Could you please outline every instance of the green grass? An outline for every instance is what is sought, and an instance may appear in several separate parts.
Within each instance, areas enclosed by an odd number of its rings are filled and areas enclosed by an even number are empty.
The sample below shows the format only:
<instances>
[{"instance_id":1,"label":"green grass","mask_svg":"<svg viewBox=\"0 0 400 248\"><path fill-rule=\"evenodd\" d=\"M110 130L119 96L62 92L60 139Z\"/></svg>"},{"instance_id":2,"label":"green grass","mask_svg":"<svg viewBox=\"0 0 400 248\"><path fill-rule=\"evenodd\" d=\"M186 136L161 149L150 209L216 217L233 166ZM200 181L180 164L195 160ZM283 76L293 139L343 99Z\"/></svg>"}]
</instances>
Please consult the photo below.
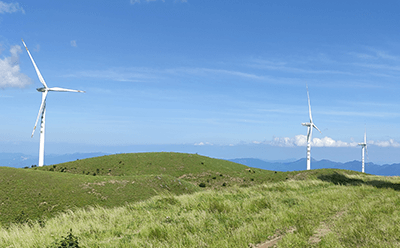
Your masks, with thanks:
<instances>
[{"instance_id":1,"label":"green grass","mask_svg":"<svg viewBox=\"0 0 400 248\"><path fill-rule=\"evenodd\" d=\"M95 206L112 207L124 205L127 202L134 202L150 198L164 191L177 195L185 193L192 193L201 190L198 186L177 179L167 175L161 175L157 176L149 175L144 176L116 177L77 175L66 173L54 173L32 170L33 171L3 167L0 167L0 173L1 177L0 182L0 219L4 226L11 222L16 222L23 223L32 220L44 220L62 211L89 206Z\"/></svg>"},{"instance_id":2,"label":"green grass","mask_svg":"<svg viewBox=\"0 0 400 248\"><path fill-rule=\"evenodd\" d=\"M211 158L194 154L161 152L159 153L140 153L118 154L74 161L53 166L45 166L36 170L59 172L86 175L125 176L160 175L167 175L197 184L204 183L207 188L221 188L224 182L228 186L238 185L245 186L249 186L269 182L276 182L286 179L287 173L277 172L251 168L243 165L224 160Z\"/></svg>"},{"instance_id":3,"label":"green grass","mask_svg":"<svg viewBox=\"0 0 400 248\"><path fill-rule=\"evenodd\" d=\"M255 169L223 160L214 159L192 154L170 153L140 153L136 154L120 154L82 160L39 168L19 169L0 167L0 247L54 247L67 237L78 238L80 247L252 247L273 238L279 237L278 247L400 247L400 212L400 179L396 177L379 177L352 171L328 169L291 172L278 172Z\"/></svg>"},{"instance_id":4,"label":"green grass","mask_svg":"<svg viewBox=\"0 0 400 248\"><path fill-rule=\"evenodd\" d=\"M44 221L58 213L66 210L91 206L114 207L147 199L165 191L175 195L188 194L207 189L219 189L235 185L246 187L272 181L286 180L286 173L278 173L257 169L250 169L246 166L219 159L214 159L194 154L172 153L138 153L136 154L120 154L93 158L55 165L45 166L40 168L20 169L0 167L0 224L5 225L12 223L23 223L35 220ZM204 184L205 188L199 187L200 182Z\"/></svg>"},{"instance_id":5,"label":"green grass","mask_svg":"<svg viewBox=\"0 0 400 248\"><path fill-rule=\"evenodd\" d=\"M13 225L8 228L0 228L0 243L7 247L45 247L53 245L55 240L67 235L71 229L74 236L78 237L80 247L247 247L266 241L272 236L282 236L277 247L398 247L400 243L399 227L400 215L400 198L397 188L400 182L399 178L388 178L365 175L349 174L342 171L332 171L326 174L319 172L321 179L290 180L247 187L234 186L219 190L209 190L177 196L167 193L156 196L144 201L113 208L96 207L64 212L48 220L44 226L39 223ZM343 184L337 182L337 177L349 183ZM322 225L329 229L320 235ZM320 237L317 242L311 240L316 236Z\"/></svg>"}]
</instances>

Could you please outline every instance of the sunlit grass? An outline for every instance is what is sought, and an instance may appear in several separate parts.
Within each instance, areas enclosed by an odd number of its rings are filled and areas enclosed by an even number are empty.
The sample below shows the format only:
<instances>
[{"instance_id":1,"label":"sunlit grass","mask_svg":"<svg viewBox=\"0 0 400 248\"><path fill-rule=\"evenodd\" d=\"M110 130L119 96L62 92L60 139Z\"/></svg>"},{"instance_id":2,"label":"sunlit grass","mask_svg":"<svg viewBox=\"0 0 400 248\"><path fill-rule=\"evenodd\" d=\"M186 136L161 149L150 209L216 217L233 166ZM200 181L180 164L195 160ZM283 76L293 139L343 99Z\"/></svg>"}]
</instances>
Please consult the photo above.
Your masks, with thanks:
<instances>
[{"instance_id":1,"label":"sunlit grass","mask_svg":"<svg viewBox=\"0 0 400 248\"><path fill-rule=\"evenodd\" d=\"M327 181L328 176L322 179L296 180L246 187L233 187L218 191L212 190L177 196L170 194L159 195L145 201L108 209L100 207L67 211L46 221L44 227L37 223L22 225L14 225L7 229L0 229L0 243L7 247L45 247L51 245L55 239L65 235L72 229L73 234L77 236L82 247L245 247L266 241L272 235L280 235L279 247L399 247L400 198L396 189L399 179L367 176L355 177L341 174L332 176L334 183ZM317 243L313 243L309 240L319 231L322 222L330 229L323 235ZM379 180L390 182L383 187L377 187L367 182ZM336 183L339 179L350 184L346 185ZM288 230L294 230L293 234Z\"/></svg>"}]
</instances>

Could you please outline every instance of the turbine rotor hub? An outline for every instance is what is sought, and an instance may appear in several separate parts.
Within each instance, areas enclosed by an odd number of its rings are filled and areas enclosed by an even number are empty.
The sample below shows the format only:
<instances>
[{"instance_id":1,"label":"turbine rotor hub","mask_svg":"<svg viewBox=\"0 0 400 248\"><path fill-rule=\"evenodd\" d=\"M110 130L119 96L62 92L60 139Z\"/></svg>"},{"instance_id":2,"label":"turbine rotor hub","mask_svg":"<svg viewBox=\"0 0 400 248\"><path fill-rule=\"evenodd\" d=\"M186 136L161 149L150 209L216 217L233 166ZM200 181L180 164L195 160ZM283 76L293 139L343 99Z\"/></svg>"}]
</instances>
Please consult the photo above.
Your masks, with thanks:
<instances>
[{"instance_id":1,"label":"turbine rotor hub","mask_svg":"<svg viewBox=\"0 0 400 248\"><path fill-rule=\"evenodd\" d=\"M46 90L46 88L45 87L42 87L35 89L39 92L45 92Z\"/></svg>"}]
</instances>

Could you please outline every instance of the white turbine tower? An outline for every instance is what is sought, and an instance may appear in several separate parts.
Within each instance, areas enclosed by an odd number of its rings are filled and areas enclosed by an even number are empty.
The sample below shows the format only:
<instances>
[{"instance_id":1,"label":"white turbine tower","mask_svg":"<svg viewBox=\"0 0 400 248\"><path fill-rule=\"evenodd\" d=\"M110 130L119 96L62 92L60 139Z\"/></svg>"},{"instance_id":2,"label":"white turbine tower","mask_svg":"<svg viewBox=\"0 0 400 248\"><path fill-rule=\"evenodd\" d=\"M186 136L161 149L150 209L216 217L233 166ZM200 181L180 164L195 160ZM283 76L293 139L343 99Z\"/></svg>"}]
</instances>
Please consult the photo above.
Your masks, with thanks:
<instances>
[{"instance_id":1,"label":"white turbine tower","mask_svg":"<svg viewBox=\"0 0 400 248\"><path fill-rule=\"evenodd\" d=\"M45 123L46 105L46 101L47 95L49 91L68 92L83 92L85 91L67 89L63 88L55 87L49 88L46 84L28 49L24 41L22 40L23 43L26 49L35 69L37 74L40 81L44 87L38 88L37 87L37 91L42 93L42 99L39 111L31 137L33 137L39 118L40 117L41 117L40 138L39 155L39 159L38 166L43 166L44 162L44 145Z\"/></svg>"},{"instance_id":2,"label":"white turbine tower","mask_svg":"<svg viewBox=\"0 0 400 248\"><path fill-rule=\"evenodd\" d=\"M364 138L364 142L362 143L358 143L358 146L359 144L362 148L362 156L361 154L362 158L362 173L366 172L365 171L365 162L364 151L365 149L368 155L367 147L366 136L366 129L365 131Z\"/></svg>"},{"instance_id":3,"label":"white turbine tower","mask_svg":"<svg viewBox=\"0 0 400 248\"><path fill-rule=\"evenodd\" d=\"M307 87L307 92L308 100L309 112L310 122L308 123L302 123L303 126L307 126L308 129L307 134L307 170L310 170L310 165L311 155L310 157L311 142L312 132L313 128L317 129L320 133L322 133L321 132L313 122L312 117L311 110L310 99L309 95L308 86Z\"/></svg>"}]
</instances>

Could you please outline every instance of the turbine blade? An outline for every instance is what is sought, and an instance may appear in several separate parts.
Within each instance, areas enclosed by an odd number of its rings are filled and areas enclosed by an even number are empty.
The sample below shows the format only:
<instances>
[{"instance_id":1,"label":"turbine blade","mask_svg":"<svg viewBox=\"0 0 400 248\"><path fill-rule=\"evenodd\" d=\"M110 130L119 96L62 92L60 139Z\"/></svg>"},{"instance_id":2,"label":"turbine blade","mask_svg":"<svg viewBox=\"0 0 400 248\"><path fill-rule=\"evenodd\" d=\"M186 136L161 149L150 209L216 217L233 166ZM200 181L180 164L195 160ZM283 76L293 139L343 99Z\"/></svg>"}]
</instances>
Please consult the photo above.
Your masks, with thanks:
<instances>
[{"instance_id":1,"label":"turbine blade","mask_svg":"<svg viewBox=\"0 0 400 248\"><path fill-rule=\"evenodd\" d=\"M33 58L30 53L23 39L22 40L22 41L25 47L32 62L36 71L38 77L40 81L43 85L46 89L47 87L47 86L38 68L33 59Z\"/></svg>"},{"instance_id":2,"label":"turbine blade","mask_svg":"<svg viewBox=\"0 0 400 248\"><path fill-rule=\"evenodd\" d=\"M308 85L306 86L307 88L307 94L308 100L309 112L310 122L312 123L313 122L312 119L311 109L310 100L309 94Z\"/></svg>"},{"instance_id":3,"label":"turbine blade","mask_svg":"<svg viewBox=\"0 0 400 248\"><path fill-rule=\"evenodd\" d=\"M313 127L316 129L322 134L322 133L315 124L312 123Z\"/></svg>"},{"instance_id":4,"label":"turbine blade","mask_svg":"<svg viewBox=\"0 0 400 248\"><path fill-rule=\"evenodd\" d=\"M365 131L364 138L364 142L366 145L366 128Z\"/></svg>"},{"instance_id":5,"label":"turbine blade","mask_svg":"<svg viewBox=\"0 0 400 248\"><path fill-rule=\"evenodd\" d=\"M46 91L42 93L42 101L39 111L34 127L32 133L31 138L32 138L35 132L36 127L39 119L42 115L44 111L47 95L48 92Z\"/></svg>"},{"instance_id":6,"label":"turbine blade","mask_svg":"<svg viewBox=\"0 0 400 248\"><path fill-rule=\"evenodd\" d=\"M68 89L64 88L56 87L51 87L53 88L48 88L49 91L53 91L64 92L78 92L85 93L85 91L77 90Z\"/></svg>"}]
</instances>

